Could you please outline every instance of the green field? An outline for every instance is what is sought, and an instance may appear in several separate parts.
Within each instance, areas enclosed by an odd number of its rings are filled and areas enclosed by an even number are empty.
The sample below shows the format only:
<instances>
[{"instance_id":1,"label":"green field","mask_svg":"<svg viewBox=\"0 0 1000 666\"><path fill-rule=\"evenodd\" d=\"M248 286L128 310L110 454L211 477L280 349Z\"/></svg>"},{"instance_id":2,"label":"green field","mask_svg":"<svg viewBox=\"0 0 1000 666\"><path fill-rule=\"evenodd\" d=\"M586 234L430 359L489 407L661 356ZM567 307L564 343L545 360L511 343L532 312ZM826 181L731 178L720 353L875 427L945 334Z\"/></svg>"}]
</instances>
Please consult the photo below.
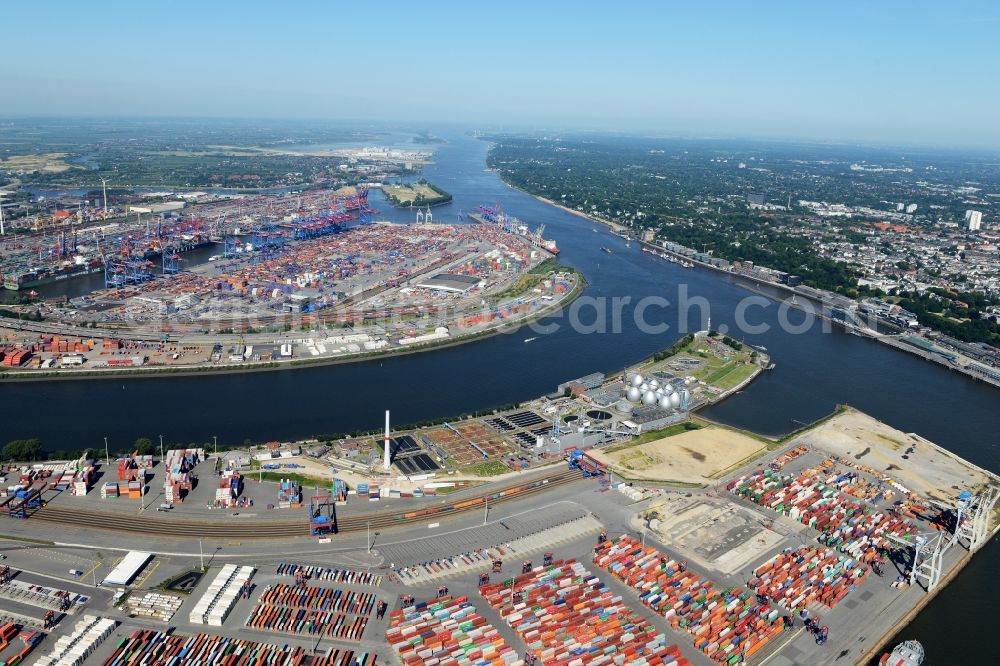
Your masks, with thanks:
<instances>
[{"instance_id":1,"label":"green field","mask_svg":"<svg viewBox=\"0 0 1000 666\"><path fill-rule=\"evenodd\" d=\"M504 463L497 461L490 461L469 467L466 471L474 475L483 477L496 476L508 473L512 470Z\"/></svg>"},{"instance_id":2,"label":"green field","mask_svg":"<svg viewBox=\"0 0 1000 666\"><path fill-rule=\"evenodd\" d=\"M727 390L738 385L754 374L756 370L756 366L733 362L721 367L705 379L706 383L717 387L723 390Z\"/></svg>"},{"instance_id":3,"label":"green field","mask_svg":"<svg viewBox=\"0 0 1000 666\"><path fill-rule=\"evenodd\" d=\"M400 207L436 205L450 201L453 197L448 193L435 186L425 182L419 182L405 185L385 185L381 188L386 197L393 205Z\"/></svg>"}]
</instances>

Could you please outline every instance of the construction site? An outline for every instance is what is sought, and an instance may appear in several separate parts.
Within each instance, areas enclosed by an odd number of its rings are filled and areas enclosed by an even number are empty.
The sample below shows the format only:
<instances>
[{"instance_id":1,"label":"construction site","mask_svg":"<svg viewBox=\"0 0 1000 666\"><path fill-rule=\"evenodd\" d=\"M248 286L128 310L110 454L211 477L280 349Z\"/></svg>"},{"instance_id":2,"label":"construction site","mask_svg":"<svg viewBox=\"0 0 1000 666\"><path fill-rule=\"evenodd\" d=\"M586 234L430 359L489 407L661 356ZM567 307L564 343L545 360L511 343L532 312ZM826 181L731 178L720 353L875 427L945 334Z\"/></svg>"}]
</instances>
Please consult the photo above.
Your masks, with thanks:
<instances>
[{"instance_id":1,"label":"construction site","mask_svg":"<svg viewBox=\"0 0 1000 666\"><path fill-rule=\"evenodd\" d=\"M579 276L551 264L541 242L541 231L510 230L497 223L435 224L431 211L419 211L417 224L381 223L367 203L367 191L243 199L200 207L197 217L157 223L142 234L121 231L111 238L92 228L86 242L100 248L105 288L62 302L48 302L37 310L42 321L13 320L0 333L4 366L16 370L123 370L138 367L229 367L374 354L446 342L527 320L561 307L579 289ZM194 265L186 265L184 251L209 243L217 244L219 252ZM62 234L60 253L81 257L82 241ZM521 280L531 272L537 279Z\"/></svg>"}]
</instances>

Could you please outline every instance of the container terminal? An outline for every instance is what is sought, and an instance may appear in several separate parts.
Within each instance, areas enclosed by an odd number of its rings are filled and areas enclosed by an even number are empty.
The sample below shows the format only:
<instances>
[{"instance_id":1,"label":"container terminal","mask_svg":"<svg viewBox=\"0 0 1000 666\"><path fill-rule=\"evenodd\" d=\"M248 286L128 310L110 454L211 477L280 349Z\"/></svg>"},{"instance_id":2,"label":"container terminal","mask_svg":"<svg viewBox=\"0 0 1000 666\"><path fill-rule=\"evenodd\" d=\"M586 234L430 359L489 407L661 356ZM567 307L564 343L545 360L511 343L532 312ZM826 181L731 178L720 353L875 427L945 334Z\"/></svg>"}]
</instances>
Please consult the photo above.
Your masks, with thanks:
<instances>
[{"instance_id":1,"label":"container terminal","mask_svg":"<svg viewBox=\"0 0 1000 666\"><path fill-rule=\"evenodd\" d=\"M328 194L269 197L211 206L198 210L201 217L156 228L179 233L193 245L215 238L222 250L208 261L185 268L182 251L166 246L165 235L139 241L126 234L120 237L114 256L104 255L105 288L63 302L46 304L37 310L44 321L6 319L0 333L0 351L5 368L30 372L117 371L139 367L236 368L287 361L309 361L375 354L447 343L534 318L563 306L582 287L579 276L548 261L556 250L540 235L497 220L458 224L436 224L431 213L418 212L418 224L377 222L363 192L336 195L330 208ZM160 271L155 273L148 253L163 247Z\"/></svg>"},{"instance_id":2,"label":"container terminal","mask_svg":"<svg viewBox=\"0 0 1000 666\"><path fill-rule=\"evenodd\" d=\"M150 653L177 657L177 663L227 663L232 654L322 664L561 664L565 663L792 664L876 663L887 642L995 533L1000 480L915 434L898 431L848 407L780 441L706 422L692 412L759 374L770 359L736 357L736 351L705 333L624 372L608 376L598 373L566 382L549 395L490 415L413 430L394 430L388 412L383 433L328 442L273 443L241 450L175 449L113 458L100 449L76 461L5 467L2 533L12 538L2 542L7 583L0 585L9 637L2 659L30 649L42 660L95 664L135 663Z\"/></svg>"}]
</instances>

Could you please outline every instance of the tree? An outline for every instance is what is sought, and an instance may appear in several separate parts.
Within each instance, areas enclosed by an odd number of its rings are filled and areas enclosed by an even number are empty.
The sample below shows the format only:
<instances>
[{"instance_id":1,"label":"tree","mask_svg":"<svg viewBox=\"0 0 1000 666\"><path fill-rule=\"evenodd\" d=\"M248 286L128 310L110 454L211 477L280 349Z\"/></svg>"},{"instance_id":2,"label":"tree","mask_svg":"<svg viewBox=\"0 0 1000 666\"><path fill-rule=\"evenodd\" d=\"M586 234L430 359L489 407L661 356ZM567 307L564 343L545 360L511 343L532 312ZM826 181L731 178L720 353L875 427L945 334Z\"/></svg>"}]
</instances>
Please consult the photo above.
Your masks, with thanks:
<instances>
[{"instance_id":1,"label":"tree","mask_svg":"<svg viewBox=\"0 0 1000 666\"><path fill-rule=\"evenodd\" d=\"M153 443L149 438L141 437L135 440L134 449L140 455L147 455L152 453L153 449Z\"/></svg>"},{"instance_id":2,"label":"tree","mask_svg":"<svg viewBox=\"0 0 1000 666\"><path fill-rule=\"evenodd\" d=\"M33 461L38 459L42 449L42 441L34 438L30 439L14 440L7 443L2 450L2 455L4 459L20 461Z\"/></svg>"}]
</instances>

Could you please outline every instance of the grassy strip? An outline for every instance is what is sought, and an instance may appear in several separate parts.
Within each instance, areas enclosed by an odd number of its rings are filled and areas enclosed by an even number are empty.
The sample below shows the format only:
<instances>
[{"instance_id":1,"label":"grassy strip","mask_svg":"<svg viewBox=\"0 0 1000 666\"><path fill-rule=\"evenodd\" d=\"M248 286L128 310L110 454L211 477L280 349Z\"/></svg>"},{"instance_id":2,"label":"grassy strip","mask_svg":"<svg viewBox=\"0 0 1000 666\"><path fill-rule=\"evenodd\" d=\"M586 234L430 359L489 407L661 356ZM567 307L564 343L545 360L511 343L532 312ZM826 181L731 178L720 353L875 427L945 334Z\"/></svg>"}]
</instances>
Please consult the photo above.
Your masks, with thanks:
<instances>
[{"instance_id":1,"label":"grassy strip","mask_svg":"<svg viewBox=\"0 0 1000 666\"><path fill-rule=\"evenodd\" d=\"M12 541L22 542L40 545L55 546L55 542L47 540L11 535L0 535L0 539Z\"/></svg>"},{"instance_id":2,"label":"grassy strip","mask_svg":"<svg viewBox=\"0 0 1000 666\"><path fill-rule=\"evenodd\" d=\"M612 453L627 449L638 445L676 435L688 431L700 429L703 425L692 421L688 421L683 423L674 424L662 429L643 433L629 442L604 449L604 453Z\"/></svg>"},{"instance_id":3,"label":"grassy strip","mask_svg":"<svg viewBox=\"0 0 1000 666\"><path fill-rule=\"evenodd\" d=\"M496 476L508 473L512 471L508 465L498 461L491 461L471 466L465 470L468 473L483 477Z\"/></svg>"},{"instance_id":4,"label":"grassy strip","mask_svg":"<svg viewBox=\"0 0 1000 666\"><path fill-rule=\"evenodd\" d=\"M723 390L727 390L738 385L754 374L758 369L756 365L738 365L732 368L721 377L712 382L713 385Z\"/></svg>"},{"instance_id":5,"label":"grassy strip","mask_svg":"<svg viewBox=\"0 0 1000 666\"><path fill-rule=\"evenodd\" d=\"M297 482L303 489L311 487L329 488L332 484L332 479L325 479L294 472L272 471L265 471L261 472L256 470L247 475L252 481L254 476L258 476L261 481L265 481L279 483L284 480L291 480Z\"/></svg>"}]
</instances>

